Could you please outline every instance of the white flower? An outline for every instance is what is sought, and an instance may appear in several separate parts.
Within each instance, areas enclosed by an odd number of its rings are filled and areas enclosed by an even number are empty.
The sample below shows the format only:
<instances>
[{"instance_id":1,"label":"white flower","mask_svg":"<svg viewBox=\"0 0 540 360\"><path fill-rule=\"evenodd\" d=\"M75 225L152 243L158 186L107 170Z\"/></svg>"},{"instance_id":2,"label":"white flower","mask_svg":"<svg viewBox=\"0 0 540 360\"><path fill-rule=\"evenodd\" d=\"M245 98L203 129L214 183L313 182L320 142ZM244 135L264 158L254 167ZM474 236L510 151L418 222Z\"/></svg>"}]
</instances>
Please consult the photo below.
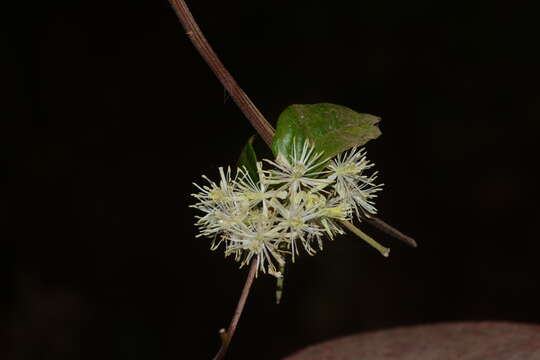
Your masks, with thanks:
<instances>
[{"instance_id":1,"label":"white flower","mask_svg":"<svg viewBox=\"0 0 540 360\"><path fill-rule=\"evenodd\" d=\"M259 177L259 181L257 184L250 176L246 169L240 169L243 175L238 182L238 191L240 196L248 203L250 208L252 208L262 203L262 213L266 216L268 212L268 207L269 201L273 198L285 199L287 196L287 191L270 190L266 181L266 176L262 169L262 163L257 161L257 173Z\"/></svg>"},{"instance_id":2,"label":"white flower","mask_svg":"<svg viewBox=\"0 0 540 360\"><path fill-rule=\"evenodd\" d=\"M226 174L221 166L219 169L220 177L220 183L218 185L203 174L202 177L209 182L210 186L205 185L203 186L193 183L200 191L200 193L191 195L199 200L200 204L212 205L220 202L233 201L234 190L236 186L236 176L232 178L230 166L227 170Z\"/></svg>"},{"instance_id":3,"label":"white flower","mask_svg":"<svg viewBox=\"0 0 540 360\"><path fill-rule=\"evenodd\" d=\"M220 180L218 184L203 176L209 184L201 186L194 184L200 191L193 195L198 201L192 207L202 212L197 218L196 225L199 231L197 237L203 236L212 239L211 249L215 251L222 243L225 248L225 256L232 256L242 266L256 260L257 270L278 277L289 254L294 262L300 247L312 255L323 248L323 236L331 238L344 233L343 226L352 231L387 256L388 250L362 232L351 223L352 214L368 216L376 212L373 200L382 185L375 185L376 173L366 176L366 171L374 166L366 159L364 150L355 148L338 156L329 162L326 170L319 171L329 160L321 160L322 153L315 153L314 147L306 140L302 146L297 148L293 139L294 150L290 158L280 153L274 161L265 160L272 168L263 170L261 161L256 164L258 179L251 178L246 168L237 169L233 174L230 168L219 168Z\"/></svg>"},{"instance_id":4,"label":"white flower","mask_svg":"<svg viewBox=\"0 0 540 360\"><path fill-rule=\"evenodd\" d=\"M249 214L249 209L240 202L232 200L213 203L215 204L202 203L192 206L206 213L204 216L197 216L198 220L195 224L199 227L200 232L196 237L204 236L211 237L221 232L227 231L235 225L242 224Z\"/></svg>"},{"instance_id":5,"label":"white flower","mask_svg":"<svg viewBox=\"0 0 540 360\"><path fill-rule=\"evenodd\" d=\"M322 235L321 229L314 220L321 216L319 206L315 204L311 206L307 205L303 197L299 195L293 195L288 204L285 206L277 201L272 202L273 207L277 210L277 227L281 230L287 233L287 248L291 251L293 263L298 252L296 240L299 239L307 253L312 255L316 252L310 244L315 239L319 240Z\"/></svg>"},{"instance_id":6,"label":"white flower","mask_svg":"<svg viewBox=\"0 0 540 360\"><path fill-rule=\"evenodd\" d=\"M330 183L326 178L316 178L324 173L315 170L327 161L326 159L320 160L322 153L314 153L314 146L310 144L307 139L303 145L302 149L298 151L295 141L293 141L293 154L289 160L284 154L279 153L275 161L265 160L276 168L268 171L268 178L264 180L268 185L283 184L279 189L287 189L292 193L298 193L302 188L309 189L319 187L324 187Z\"/></svg>"},{"instance_id":7,"label":"white flower","mask_svg":"<svg viewBox=\"0 0 540 360\"><path fill-rule=\"evenodd\" d=\"M374 214L378 213L371 199L377 197L376 193L382 189L383 184L378 185L374 184L377 177L377 171L370 176L367 176L363 173L375 165L369 162L366 158L364 149L353 148L348 152L343 153L334 158L327 167L330 172L329 180L334 181L333 188L340 198L350 204L359 219L360 217L360 211L364 215Z\"/></svg>"},{"instance_id":8,"label":"white flower","mask_svg":"<svg viewBox=\"0 0 540 360\"><path fill-rule=\"evenodd\" d=\"M343 201L339 198L332 198L325 203L321 210L322 215L319 221L329 238L333 239L335 235L340 235L345 233L338 222L347 220L350 218L351 208L349 204Z\"/></svg>"},{"instance_id":9,"label":"white flower","mask_svg":"<svg viewBox=\"0 0 540 360\"><path fill-rule=\"evenodd\" d=\"M264 273L268 272L277 277L282 276L275 264L282 265L286 263L277 246L282 239L282 235L277 227L275 227L272 219L268 219L260 218L259 221L255 221L248 224L241 224L234 226L231 230L224 235L229 243L225 253L226 255L235 254L236 260L241 262L241 267L251 262L252 258L255 257L257 262L257 269Z\"/></svg>"}]
</instances>

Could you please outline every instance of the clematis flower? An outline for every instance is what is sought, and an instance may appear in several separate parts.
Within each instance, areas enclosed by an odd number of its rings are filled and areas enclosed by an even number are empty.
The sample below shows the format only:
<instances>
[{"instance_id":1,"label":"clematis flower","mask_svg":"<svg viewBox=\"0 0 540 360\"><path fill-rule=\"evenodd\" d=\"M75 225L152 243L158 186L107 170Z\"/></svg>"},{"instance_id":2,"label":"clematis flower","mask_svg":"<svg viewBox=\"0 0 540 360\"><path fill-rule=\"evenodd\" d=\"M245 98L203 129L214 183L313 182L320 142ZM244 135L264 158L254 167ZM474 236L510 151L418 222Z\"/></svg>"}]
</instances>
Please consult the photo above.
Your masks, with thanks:
<instances>
[{"instance_id":1,"label":"clematis flower","mask_svg":"<svg viewBox=\"0 0 540 360\"><path fill-rule=\"evenodd\" d=\"M332 159L322 160L322 153L315 153L314 147L307 140L301 148L295 149L290 157L279 154L275 160L264 160L271 168L264 170L262 162L256 163L257 179L253 178L244 167L235 170L219 168L220 179L218 184L203 176L208 184L201 186L194 184L199 191L192 195L197 201L192 207L201 212L195 224L199 231L197 237L206 237L212 239L210 250L217 250L222 244L225 249L225 256L231 256L243 266L255 259L258 271L278 277L282 276L281 271L288 257L294 262L301 249L312 256L323 249L323 238L333 239L347 228L387 256L389 251L353 225L351 221L354 214L358 217L376 213L374 198L382 186L375 183L377 173L367 174L374 165L367 160L364 150L355 148ZM328 163L324 171L317 170Z\"/></svg>"},{"instance_id":2,"label":"clematis flower","mask_svg":"<svg viewBox=\"0 0 540 360\"><path fill-rule=\"evenodd\" d=\"M364 149L353 148L349 152L345 152L337 156L329 163L328 168L330 175L328 179L333 181L333 188L340 198L350 205L359 219L361 213L366 216L377 213L373 199L377 196L377 192L382 190L383 184L377 185L374 183L377 178L377 171L368 177L365 171L375 166L366 159L366 157Z\"/></svg>"},{"instance_id":3,"label":"clematis flower","mask_svg":"<svg viewBox=\"0 0 540 360\"><path fill-rule=\"evenodd\" d=\"M277 185L282 184L281 189L285 189L292 193L297 193L302 189L310 189L318 187L324 187L330 183L327 179L317 177L325 173L314 171L327 161L325 159L321 160L322 153L315 153L312 145L306 140L302 148L298 151L295 141L293 141L293 152L290 158L280 153L277 157L275 161L264 160L276 168L267 171L268 177L264 181L269 185Z\"/></svg>"}]
</instances>

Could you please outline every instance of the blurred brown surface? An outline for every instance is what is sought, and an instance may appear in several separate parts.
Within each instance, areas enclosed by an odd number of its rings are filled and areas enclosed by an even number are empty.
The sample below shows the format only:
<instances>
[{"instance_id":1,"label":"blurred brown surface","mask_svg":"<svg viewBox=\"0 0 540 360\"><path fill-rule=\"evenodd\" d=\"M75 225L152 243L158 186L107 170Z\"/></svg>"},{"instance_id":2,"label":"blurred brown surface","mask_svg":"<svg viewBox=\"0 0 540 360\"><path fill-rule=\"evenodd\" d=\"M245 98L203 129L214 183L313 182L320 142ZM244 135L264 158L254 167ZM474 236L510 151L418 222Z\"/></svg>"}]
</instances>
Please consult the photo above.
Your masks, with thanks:
<instances>
[{"instance_id":1,"label":"blurred brown surface","mask_svg":"<svg viewBox=\"0 0 540 360\"><path fill-rule=\"evenodd\" d=\"M404 327L349 336L311 346L285 359L286 360L389 360L393 359L408 360L527 360L540 359L540 326L511 323L479 322L481 323L447 323L431 325L408 327Z\"/></svg>"}]
</instances>

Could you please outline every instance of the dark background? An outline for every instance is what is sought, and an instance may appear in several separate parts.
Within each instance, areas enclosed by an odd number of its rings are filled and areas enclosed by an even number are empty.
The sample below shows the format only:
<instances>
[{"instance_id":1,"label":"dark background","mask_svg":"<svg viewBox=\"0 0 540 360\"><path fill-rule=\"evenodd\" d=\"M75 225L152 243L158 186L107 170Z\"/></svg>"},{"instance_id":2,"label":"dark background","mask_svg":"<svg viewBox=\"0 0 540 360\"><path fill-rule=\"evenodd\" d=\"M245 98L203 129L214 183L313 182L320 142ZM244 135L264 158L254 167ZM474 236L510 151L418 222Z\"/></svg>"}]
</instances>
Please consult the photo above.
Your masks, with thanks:
<instances>
[{"instance_id":1,"label":"dark background","mask_svg":"<svg viewBox=\"0 0 540 360\"><path fill-rule=\"evenodd\" d=\"M364 230L393 249L387 260L355 237L340 237L316 257L302 256L289 271L282 305L274 305L274 280L263 276L256 281L230 351L230 359L276 359L309 344L342 335L400 325L462 320L505 320L540 323L537 145L540 112L538 26L537 9L525 2L341 1L188 1L217 54L271 122L291 103L333 102L382 117L383 136L367 145L369 157L376 163L386 186L377 203L382 218L417 239L421 246L414 250L365 225ZM2 188L3 229L1 347L10 359L208 359L219 349L218 329L228 325L247 272L220 252L210 253L208 240L194 238L191 181L199 181L201 173L216 178L218 166L234 164L241 148L253 130L188 40L166 0L98 2L58 1L2 12L9 30L2 33L2 128L1 135L8 177Z\"/></svg>"}]
</instances>

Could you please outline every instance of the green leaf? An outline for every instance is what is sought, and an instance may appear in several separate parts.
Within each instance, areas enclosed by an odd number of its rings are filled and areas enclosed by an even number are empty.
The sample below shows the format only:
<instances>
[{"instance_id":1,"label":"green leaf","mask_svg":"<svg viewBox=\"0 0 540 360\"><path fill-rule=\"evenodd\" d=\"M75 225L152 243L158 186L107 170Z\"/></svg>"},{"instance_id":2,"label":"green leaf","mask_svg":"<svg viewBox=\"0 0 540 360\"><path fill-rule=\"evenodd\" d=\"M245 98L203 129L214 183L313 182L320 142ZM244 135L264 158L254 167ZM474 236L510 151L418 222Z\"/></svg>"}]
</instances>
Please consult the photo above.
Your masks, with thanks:
<instances>
[{"instance_id":1,"label":"green leaf","mask_svg":"<svg viewBox=\"0 0 540 360\"><path fill-rule=\"evenodd\" d=\"M259 179L257 169L257 159L255 151L253 147L253 143L257 135L254 135L249 138L240 155L238 162L238 167L245 167L247 170L251 178L257 183Z\"/></svg>"},{"instance_id":2,"label":"green leaf","mask_svg":"<svg viewBox=\"0 0 540 360\"><path fill-rule=\"evenodd\" d=\"M306 138L314 143L317 152L323 152L325 157L332 157L355 146L362 146L370 140L382 135L376 124L380 121L379 117L367 114L358 113L344 106L327 103L300 105L296 104L288 107L281 113L278 119L276 132L271 146L275 156L279 153L291 156L293 148L293 139L295 139L297 147L302 147Z\"/></svg>"}]
</instances>

